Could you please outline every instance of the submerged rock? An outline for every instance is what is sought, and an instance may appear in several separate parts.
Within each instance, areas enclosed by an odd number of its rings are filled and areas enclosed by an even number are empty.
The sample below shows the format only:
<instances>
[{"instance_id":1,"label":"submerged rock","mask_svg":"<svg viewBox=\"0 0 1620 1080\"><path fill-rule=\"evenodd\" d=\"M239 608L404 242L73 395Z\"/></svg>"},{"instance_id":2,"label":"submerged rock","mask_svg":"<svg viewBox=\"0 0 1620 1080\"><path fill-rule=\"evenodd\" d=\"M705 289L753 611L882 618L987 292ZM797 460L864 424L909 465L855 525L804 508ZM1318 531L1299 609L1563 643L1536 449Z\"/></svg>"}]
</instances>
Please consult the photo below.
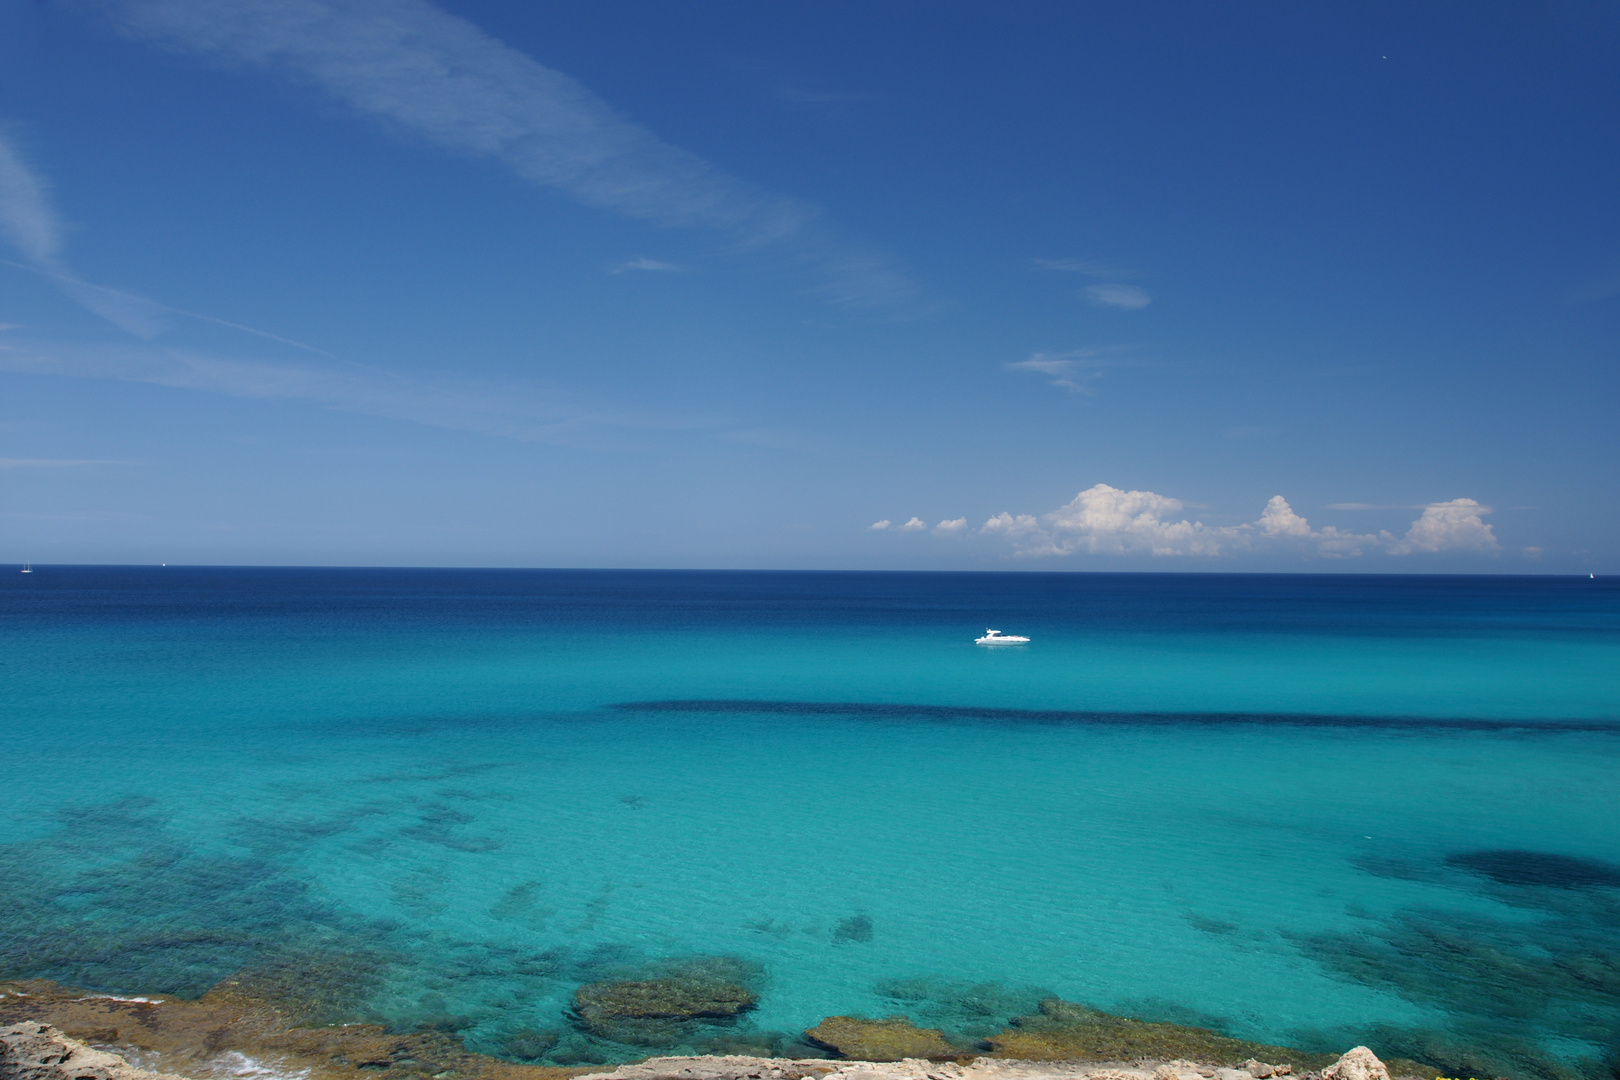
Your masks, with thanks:
<instances>
[{"instance_id":1,"label":"submerged rock","mask_svg":"<svg viewBox=\"0 0 1620 1080\"><path fill-rule=\"evenodd\" d=\"M874 927L871 918L863 914L856 914L840 921L832 932L833 944L865 943L873 941Z\"/></svg>"},{"instance_id":2,"label":"submerged rock","mask_svg":"<svg viewBox=\"0 0 1620 1080\"><path fill-rule=\"evenodd\" d=\"M1041 1000L1038 1014L1013 1019L1009 1028L986 1040L995 1056L1038 1061L1080 1060L1123 1061L1142 1059L1167 1060L1177 1064L1190 1059L1230 1066L1248 1059L1288 1056L1319 1067L1333 1061L1331 1055L1303 1055L1279 1047L1256 1044L1223 1036L1204 1028L1143 1021L1109 1014L1054 997ZM1271 1076L1288 1072L1288 1068L1273 1066Z\"/></svg>"},{"instance_id":3,"label":"submerged rock","mask_svg":"<svg viewBox=\"0 0 1620 1080\"><path fill-rule=\"evenodd\" d=\"M542 1059L556 1047L560 1040L560 1032L553 1030L541 1030L525 1028L513 1031L500 1040L498 1045L501 1056L520 1061L536 1061Z\"/></svg>"},{"instance_id":4,"label":"submerged rock","mask_svg":"<svg viewBox=\"0 0 1620 1080\"><path fill-rule=\"evenodd\" d=\"M31 1020L0 1029L0 1080L181 1080L178 1076L151 1072L134 1067L118 1055L97 1050L66 1036L54 1027Z\"/></svg>"},{"instance_id":5,"label":"submerged rock","mask_svg":"<svg viewBox=\"0 0 1620 1080\"><path fill-rule=\"evenodd\" d=\"M687 1034L693 1022L729 1022L757 1005L757 995L740 985L686 978L664 978L591 983L577 989L572 1013L575 1024L586 1032L621 1043L648 1046L670 1046Z\"/></svg>"},{"instance_id":6,"label":"submerged rock","mask_svg":"<svg viewBox=\"0 0 1620 1080\"><path fill-rule=\"evenodd\" d=\"M952 1058L963 1056L963 1051L950 1043L939 1029L918 1028L906 1017L891 1017L880 1021L848 1016L833 1016L825 1019L804 1034L813 1044L825 1047L847 1059L888 1062L910 1059Z\"/></svg>"}]
</instances>

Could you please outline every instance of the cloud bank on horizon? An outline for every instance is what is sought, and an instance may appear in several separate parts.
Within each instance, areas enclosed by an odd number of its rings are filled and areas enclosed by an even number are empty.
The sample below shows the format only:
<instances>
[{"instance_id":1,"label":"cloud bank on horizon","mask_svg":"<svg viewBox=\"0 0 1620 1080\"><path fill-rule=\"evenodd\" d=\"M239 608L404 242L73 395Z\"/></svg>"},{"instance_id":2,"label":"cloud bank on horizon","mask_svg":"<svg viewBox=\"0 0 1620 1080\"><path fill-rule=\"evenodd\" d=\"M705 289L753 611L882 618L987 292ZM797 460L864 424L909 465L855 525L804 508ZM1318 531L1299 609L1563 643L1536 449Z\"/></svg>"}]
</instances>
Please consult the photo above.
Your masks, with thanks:
<instances>
[{"instance_id":1,"label":"cloud bank on horizon","mask_svg":"<svg viewBox=\"0 0 1620 1080\"><path fill-rule=\"evenodd\" d=\"M1468 497L1427 505L1401 537L1390 532L1358 533L1331 526L1315 529L1280 495L1271 497L1257 521L1230 526L1214 526L1182 517L1183 501L1150 491L1124 490L1099 482L1056 510L1041 516L1001 512L986 521L977 534L1005 539L1015 557L1025 558L1082 555L1177 557L1217 557L1291 549L1303 554L1334 558L1380 552L1397 556L1424 553L1461 552L1496 554L1502 550L1491 526L1482 520L1492 509ZM965 532L966 520L942 521L935 533ZM927 527L915 517L907 525L917 532ZM885 532L891 523L881 520L868 528Z\"/></svg>"}]
</instances>

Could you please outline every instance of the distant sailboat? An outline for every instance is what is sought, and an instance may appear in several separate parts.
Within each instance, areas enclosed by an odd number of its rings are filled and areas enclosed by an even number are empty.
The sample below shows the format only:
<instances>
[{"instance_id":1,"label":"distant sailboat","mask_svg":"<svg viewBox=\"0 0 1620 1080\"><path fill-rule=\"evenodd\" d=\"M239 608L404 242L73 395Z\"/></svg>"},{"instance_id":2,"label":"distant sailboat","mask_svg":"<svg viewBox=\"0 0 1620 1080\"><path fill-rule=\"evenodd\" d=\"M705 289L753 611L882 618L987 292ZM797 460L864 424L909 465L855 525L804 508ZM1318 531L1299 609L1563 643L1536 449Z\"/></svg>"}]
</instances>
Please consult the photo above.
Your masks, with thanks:
<instances>
[{"instance_id":1,"label":"distant sailboat","mask_svg":"<svg viewBox=\"0 0 1620 1080\"><path fill-rule=\"evenodd\" d=\"M31 568L31 563L25 562L24 567L21 572L27 574L33 572Z\"/></svg>"}]
</instances>

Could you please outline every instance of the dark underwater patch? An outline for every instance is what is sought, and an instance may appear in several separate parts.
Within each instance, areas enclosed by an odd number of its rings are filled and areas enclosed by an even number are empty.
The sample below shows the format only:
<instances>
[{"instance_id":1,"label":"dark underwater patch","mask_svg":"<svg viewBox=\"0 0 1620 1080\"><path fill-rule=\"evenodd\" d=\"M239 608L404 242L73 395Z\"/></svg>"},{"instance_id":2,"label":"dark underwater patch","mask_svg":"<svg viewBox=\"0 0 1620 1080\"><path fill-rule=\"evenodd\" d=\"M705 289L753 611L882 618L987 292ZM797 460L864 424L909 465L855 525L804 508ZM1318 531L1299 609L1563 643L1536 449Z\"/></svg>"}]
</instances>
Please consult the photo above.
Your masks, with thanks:
<instances>
[{"instance_id":1,"label":"dark underwater patch","mask_svg":"<svg viewBox=\"0 0 1620 1080\"><path fill-rule=\"evenodd\" d=\"M370 948L380 932L317 898L307 882L264 854L234 855L205 851L179 840L151 798L128 798L73 808L60 814L61 827L45 836L0 847L0 978L43 978L99 990L199 996L224 977L250 970L320 967L334 955L356 955ZM346 979L349 986L359 988L365 980Z\"/></svg>"},{"instance_id":2,"label":"dark underwater patch","mask_svg":"<svg viewBox=\"0 0 1620 1080\"><path fill-rule=\"evenodd\" d=\"M1204 933L1217 936L1229 936L1235 934L1239 929L1238 924L1228 921L1204 916L1191 912L1185 912L1184 917L1188 923L1198 930Z\"/></svg>"},{"instance_id":3,"label":"dark underwater patch","mask_svg":"<svg viewBox=\"0 0 1620 1080\"><path fill-rule=\"evenodd\" d=\"M884 979L872 988L883 999L889 1012L906 1015L921 1027L941 1029L948 1038L965 1044L989 1037L1004 1028L1014 1017L1034 1011L1040 1000L1051 995L1045 988L1009 986L998 982L983 982L932 976Z\"/></svg>"},{"instance_id":4,"label":"dark underwater patch","mask_svg":"<svg viewBox=\"0 0 1620 1080\"><path fill-rule=\"evenodd\" d=\"M1444 861L1449 866L1485 876L1502 885L1533 886L1573 889L1599 887L1620 888L1620 866L1597 860L1558 854L1514 849L1466 851L1449 856Z\"/></svg>"},{"instance_id":5,"label":"dark underwater patch","mask_svg":"<svg viewBox=\"0 0 1620 1080\"><path fill-rule=\"evenodd\" d=\"M1170 726L1239 726L1244 725L1379 729L1421 731L1475 731L1560 734L1589 733L1620 735L1620 720L1558 719L1514 719L1378 716L1295 713L1233 712L1132 712L1032 709L850 702L809 702L719 699L676 699L611 704L606 708L625 712L801 715L834 716L881 721L916 720L1061 725Z\"/></svg>"},{"instance_id":6,"label":"dark underwater patch","mask_svg":"<svg viewBox=\"0 0 1620 1080\"><path fill-rule=\"evenodd\" d=\"M1521 909L1517 916L1503 918L1456 910L1406 909L1367 924L1365 932L1289 936L1303 953L1342 978L1396 994L1447 1016L1444 1032L1399 1028L1330 1034L1377 1041L1380 1052L1421 1061L1442 1069L1447 1076L1487 1076L1550 1080L1612 1080L1611 1060L1620 1060L1620 901L1607 889L1512 887L1492 892L1495 899ZM1552 1031L1569 1045L1583 1043L1592 1048L1587 1058L1573 1059L1546 1051L1541 1040Z\"/></svg>"}]
</instances>

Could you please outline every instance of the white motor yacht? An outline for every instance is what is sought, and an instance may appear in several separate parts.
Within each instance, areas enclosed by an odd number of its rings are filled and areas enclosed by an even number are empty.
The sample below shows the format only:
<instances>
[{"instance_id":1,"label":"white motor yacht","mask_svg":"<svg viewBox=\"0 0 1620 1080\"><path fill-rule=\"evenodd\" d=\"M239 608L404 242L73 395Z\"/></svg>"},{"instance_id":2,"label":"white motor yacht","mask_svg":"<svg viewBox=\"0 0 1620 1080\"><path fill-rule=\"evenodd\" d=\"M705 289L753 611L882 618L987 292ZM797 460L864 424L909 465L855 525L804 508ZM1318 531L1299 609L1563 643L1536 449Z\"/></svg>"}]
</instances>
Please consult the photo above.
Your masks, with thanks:
<instances>
[{"instance_id":1,"label":"white motor yacht","mask_svg":"<svg viewBox=\"0 0 1620 1080\"><path fill-rule=\"evenodd\" d=\"M998 630L987 628L984 636L975 639L975 644L984 645L1024 644L1029 642L1030 638L1023 636L1007 635Z\"/></svg>"}]
</instances>

